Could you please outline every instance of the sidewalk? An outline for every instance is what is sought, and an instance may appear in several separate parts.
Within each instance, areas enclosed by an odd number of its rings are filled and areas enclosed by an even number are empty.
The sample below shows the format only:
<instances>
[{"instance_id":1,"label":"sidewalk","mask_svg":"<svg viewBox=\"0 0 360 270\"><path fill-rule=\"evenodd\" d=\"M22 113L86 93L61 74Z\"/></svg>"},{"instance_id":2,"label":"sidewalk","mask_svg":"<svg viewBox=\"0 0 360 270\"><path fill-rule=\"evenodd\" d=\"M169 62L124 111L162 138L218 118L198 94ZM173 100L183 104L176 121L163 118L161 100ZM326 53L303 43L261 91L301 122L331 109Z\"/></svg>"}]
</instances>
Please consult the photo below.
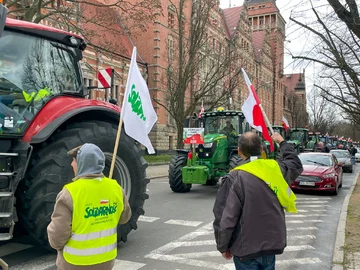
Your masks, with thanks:
<instances>
[{"instance_id":1,"label":"sidewalk","mask_svg":"<svg viewBox=\"0 0 360 270\"><path fill-rule=\"evenodd\" d=\"M333 260L334 265L333 270L340 270L344 269L349 270L356 270L360 269L360 210L360 175L358 172L348 194L345 198L341 212L340 218L338 226L335 246Z\"/></svg>"},{"instance_id":2,"label":"sidewalk","mask_svg":"<svg viewBox=\"0 0 360 270\"><path fill-rule=\"evenodd\" d=\"M155 178L168 177L168 173L169 165L167 164L161 163L163 164L155 165L149 165L147 169L146 170L147 177L151 179L151 178Z\"/></svg>"}]
</instances>

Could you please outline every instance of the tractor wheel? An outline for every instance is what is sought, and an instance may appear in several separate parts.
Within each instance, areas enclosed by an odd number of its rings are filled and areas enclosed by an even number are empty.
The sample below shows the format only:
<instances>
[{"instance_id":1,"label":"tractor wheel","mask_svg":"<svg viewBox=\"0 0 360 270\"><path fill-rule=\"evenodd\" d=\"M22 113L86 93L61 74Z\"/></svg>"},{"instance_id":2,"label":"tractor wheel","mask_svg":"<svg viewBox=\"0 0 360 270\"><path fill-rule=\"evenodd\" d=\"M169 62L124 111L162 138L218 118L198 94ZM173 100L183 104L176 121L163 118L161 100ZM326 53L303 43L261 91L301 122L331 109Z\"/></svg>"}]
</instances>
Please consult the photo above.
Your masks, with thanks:
<instances>
[{"instance_id":1,"label":"tractor wheel","mask_svg":"<svg viewBox=\"0 0 360 270\"><path fill-rule=\"evenodd\" d=\"M231 170L235 168L243 163L243 161L241 157L237 155L233 155L230 160L229 163L229 170Z\"/></svg>"},{"instance_id":2,"label":"tractor wheel","mask_svg":"<svg viewBox=\"0 0 360 270\"><path fill-rule=\"evenodd\" d=\"M218 181L218 178L214 179L207 180L207 181L205 185L208 186L213 186L217 185Z\"/></svg>"},{"instance_id":3,"label":"tractor wheel","mask_svg":"<svg viewBox=\"0 0 360 270\"><path fill-rule=\"evenodd\" d=\"M191 184L184 184L182 181L182 169L186 164L187 159L186 155L180 155L178 154L173 157L170 162L169 167L169 181L170 187L172 191L178 193L182 193L189 192L192 186Z\"/></svg>"},{"instance_id":4,"label":"tractor wheel","mask_svg":"<svg viewBox=\"0 0 360 270\"><path fill-rule=\"evenodd\" d=\"M110 168L117 130L117 126L107 122L97 121L82 121L84 122L69 124L64 130L60 130L53 135L47 142L38 147L34 153L25 178L18 190L17 196L19 204L19 217L25 228L33 238L43 246L49 248L47 237L47 227L51 220L51 215L53 211L56 197L66 183L71 182L74 175L71 165L71 158L67 156L67 151L85 143L94 143L104 152L106 159L104 174L108 175ZM144 214L143 206L145 200L149 198L146 192L146 186L150 180L145 178L147 165L141 154L141 149L136 145L134 140L127 136L122 129L119 146L114 168L113 178L117 180L124 190L128 198L132 211L132 216L128 223L123 225L118 225L118 241L126 242L127 236L132 229L137 230L137 221L140 215Z\"/></svg>"}]
</instances>

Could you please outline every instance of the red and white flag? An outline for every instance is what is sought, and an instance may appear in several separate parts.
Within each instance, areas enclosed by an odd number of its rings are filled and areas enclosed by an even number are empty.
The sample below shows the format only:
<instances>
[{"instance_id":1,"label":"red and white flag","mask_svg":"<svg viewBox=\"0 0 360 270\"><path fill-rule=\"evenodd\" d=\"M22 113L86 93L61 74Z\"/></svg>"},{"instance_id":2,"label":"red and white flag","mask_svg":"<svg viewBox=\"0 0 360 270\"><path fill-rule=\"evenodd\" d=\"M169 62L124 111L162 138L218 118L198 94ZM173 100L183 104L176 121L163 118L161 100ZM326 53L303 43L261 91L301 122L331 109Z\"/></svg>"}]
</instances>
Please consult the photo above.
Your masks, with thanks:
<instances>
[{"instance_id":1,"label":"red and white flag","mask_svg":"<svg viewBox=\"0 0 360 270\"><path fill-rule=\"evenodd\" d=\"M242 111L248 123L255 129L262 133L264 139L270 143L270 150L274 152L274 145L272 140L265 122L264 116L260 107L260 101L256 94L255 90L248 77L244 69L242 67L242 71L244 75L245 81L249 91L249 95L242 106Z\"/></svg>"},{"instance_id":2,"label":"red and white flag","mask_svg":"<svg viewBox=\"0 0 360 270\"><path fill-rule=\"evenodd\" d=\"M100 69L98 73L98 87L101 88L111 88L111 82L113 74L112 75L113 71L112 68L108 68L106 69Z\"/></svg>"},{"instance_id":3,"label":"red and white flag","mask_svg":"<svg viewBox=\"0 0 360 270\"><path fill-rule=\"evenodd\" d=\"M199 118L201 118L204 112L203 100L202 102L201 109L199 114L198 117Z\"/></svg>"},{"instance_id":4,"label":"red and white flag","mask_svg":"<svg viewBox=\"0 0 360 270\"><path fill-rule=\"evenodd\" d=\"M286 118L283 116L282 119L282 124L284 129L286 130L290 128L289 124Z\"/></svg>"}]
</instances>

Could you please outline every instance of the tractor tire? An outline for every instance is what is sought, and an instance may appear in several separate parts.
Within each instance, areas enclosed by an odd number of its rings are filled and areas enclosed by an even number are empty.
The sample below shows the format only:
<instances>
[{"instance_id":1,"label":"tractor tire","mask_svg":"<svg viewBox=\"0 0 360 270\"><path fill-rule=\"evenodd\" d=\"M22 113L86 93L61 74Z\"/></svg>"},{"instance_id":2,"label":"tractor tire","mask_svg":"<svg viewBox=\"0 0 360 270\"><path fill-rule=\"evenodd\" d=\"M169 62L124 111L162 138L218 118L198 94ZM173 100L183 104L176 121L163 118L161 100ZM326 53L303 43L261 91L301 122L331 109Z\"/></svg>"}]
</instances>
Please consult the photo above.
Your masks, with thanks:
<instances>
[{"instance_id":1,"label":"tractor tire","mask_svg":"<svg viewBox=\"0 0 360 270\"><path fill-rule=\"evenodd\" d=\"M217 185L218 181L218 178L214 179L207 180L205 186L213 186Z\"/></svg>"},{"instance_id":2,"label":"tractor tire","mask_svg":"<svg viewBox=\"0 0 360 270\"><path fill-rule=\"evenodd\" d=\"M57 194L61 191L64 185L71 182L74 175L71 165L71 158L67 156L67 151L72 149L85 143L94 143L104 152L106 159L104 174L108 175L110 169L117 131L117 126L107 122L99 121L82 121L84 122L69 124L63 129L53 134L50 139L35 150L26 175L24 180L21 182L17 192L19 219L29 234L39 243L44 247L50 249L47 237L47 227L50 222ZM122 241L127 242L127 236L131 230L136 230L138 217L144 214L143 206L145 200L149 197L146 193L146 185L150 182L146 177L147 162L143 159L140 148L136 145L134 140L127 136L122 129L117 156L114 168L113 178L117 180L124 190L128 198L131 207L132 213L131 219L125 224L118 226L118 242Z\"/></svg>"},{"instance_id":3,"label":"tractor tire","mask_svg":"<svg viewBox=\"0 0 360 270\"><path fill-rule=\"evenodd\" d=\"M243 162L242 158L238 155L234 155L230 158L229 165L229 171L230 171L243 163Z\"/></svg>"},{"instance_id":4,"label":"tractor tire","mask_svg":"<svg viewBox=\"0 0 360 270\"><path fill-rule=\"evenodd\" d=\"M189 192L192 186L191 184L184 184L182 181L182 169L186 164L187 159L186 155L180 155L178 154L173 157L170 162L169 167L169 181L170 187L173 192L180 193L184 193Z\"/></svg>"}]
</instances>

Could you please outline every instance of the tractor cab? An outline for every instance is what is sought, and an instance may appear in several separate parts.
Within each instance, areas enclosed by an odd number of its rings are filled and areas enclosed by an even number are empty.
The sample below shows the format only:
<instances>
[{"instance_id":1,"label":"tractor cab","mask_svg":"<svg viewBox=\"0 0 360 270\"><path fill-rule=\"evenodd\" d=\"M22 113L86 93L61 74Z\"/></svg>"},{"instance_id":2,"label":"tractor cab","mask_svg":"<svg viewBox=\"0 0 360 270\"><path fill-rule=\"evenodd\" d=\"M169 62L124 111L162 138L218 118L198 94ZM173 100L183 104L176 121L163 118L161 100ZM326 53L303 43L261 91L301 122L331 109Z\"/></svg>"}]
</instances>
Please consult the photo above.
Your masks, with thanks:
<instances>
[{"instance_id":1,"label":"tractor cab","mask_svg":"<svg viewBox=\"0 0 360 270\"><path fill-rule=\"evenodd\" d=\"M78 63L82 56L81 48L85 44L82 39L72 36L65 36L62 43L50 39L56 34L61 37L60 33L48 32L48 38L40 37L34 31L34 35L29 35L30 29L25 29L22 21L7 19L5 28L0 39L0 136L19 136L23 135L30 124L38 113L48 101L57 96L64 95L83 96L82 80Z\"/></svg>"},{"instance_id":2,"label":"tractor cab","mask_svg":"<svg viewBox=\"0 0 360 270\"><path fill-rule=\"evenodd\" d=\"M293 143L298 153L303 152L304 152L305 148L306 145L309 140L309 135L308 137L309 130L305 128L292 128L290 132L289 140L288 141L289 143Z\"/></svg>"},{"instance_id":3,"label":"tractor cab","mask_svg":"<svg viewBox=\"0 0 360 270\"><path fill-rule=\"evenodd\" d=\"M309 132L309 139L307 145L306 143L305 151L308 152L312 152L316 151L319 142L319 138L320 132Z\"/></svg>"},{"instance_id":4,"label":"tractor cab","mask_svg":"<svg viewBox=\"0 0 360 270\"><path fill-rule=\"evenodd\" d=\"M221 108L219 108L214 112L205 112L203 116L204 135L204 146L210 144L215 141L227 141L224 144L232 150L237 148L237 143L238 135L243 133L244 129L244 117L241 112L231 111L225 111Z\"/></svg>"}]
</instances>

